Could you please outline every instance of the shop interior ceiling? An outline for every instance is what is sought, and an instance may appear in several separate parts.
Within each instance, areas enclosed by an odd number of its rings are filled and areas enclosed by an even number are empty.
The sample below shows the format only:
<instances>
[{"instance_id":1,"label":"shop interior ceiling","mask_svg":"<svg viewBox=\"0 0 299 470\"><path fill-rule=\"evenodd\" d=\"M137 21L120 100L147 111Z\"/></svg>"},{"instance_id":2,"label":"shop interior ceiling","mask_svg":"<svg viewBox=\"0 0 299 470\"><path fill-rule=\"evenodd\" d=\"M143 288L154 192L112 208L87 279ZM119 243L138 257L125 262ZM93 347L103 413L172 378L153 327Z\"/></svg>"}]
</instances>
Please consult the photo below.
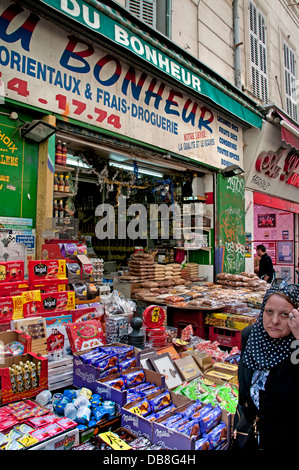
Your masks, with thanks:
<instances>
[{"instance_id":1,"label":"shop interior ceiling","mask_svg":"<svg viewBox=\"0 0 299 470\"><path fill-rule=\"evenodd\" d=\"M209 173L209 171L200 167L199 165L186 162L179 161L173 157L166 153L157 154L148 149L135 146L132 151L121 150L121 146L114 141L114 147L102 144L87 138L83 138L59 131L56 134L56 139L66 143L68 154L76 157L80 157L80 153L88 150L93 152L100 159L112 163L127 165L133 168L134 162L137 162L139 170L147 170L170 176L183 172L192 171L196 172L199 177ZM93 179L91 176L91 183Z\"/></svg>"}]
</instances>

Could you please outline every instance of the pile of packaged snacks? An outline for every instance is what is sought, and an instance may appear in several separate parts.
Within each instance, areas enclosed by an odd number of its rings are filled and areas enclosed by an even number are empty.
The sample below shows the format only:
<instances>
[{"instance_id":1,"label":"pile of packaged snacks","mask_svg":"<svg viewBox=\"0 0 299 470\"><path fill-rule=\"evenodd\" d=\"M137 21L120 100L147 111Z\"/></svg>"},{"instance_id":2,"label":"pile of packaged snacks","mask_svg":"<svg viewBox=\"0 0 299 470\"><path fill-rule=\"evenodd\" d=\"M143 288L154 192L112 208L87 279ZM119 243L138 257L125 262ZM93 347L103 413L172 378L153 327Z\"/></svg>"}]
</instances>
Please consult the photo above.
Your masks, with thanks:
<instances>
[{"instance_id":1,"label":"pile of packaged snacks","mask_svg":"<svg viewBox=\"0 0 299 470\"><path fill-rule=\"evenodd\" d=\"M210 403L205 405L198 398L194 403L190 404L183 412L176 413L159 421L159 423L168 428L184 434L196 440L195 447L196 450L215 450L224 446L227 442L227 425L222 420L222 411L219 405L213 407Z\"/></svg>"},{"instance_id":2,"label":"pile of packaged snacks","mask_svg":"<svg viewBox=\"0 0 299 470\"><path fill-rule=\"evenodd\" d=\"M76 427L77 423L65 417L59 417L52 413L35 402L30 400L23 400L17 402L11 403L0 408L0 448L3 450L21 450L57 435L68 430Z\"/></svg>"},{"instance_id":3,"label":"pile of packaged snacks","mask_svg":"<svg viewBox=\"0 0 299 470\"><path fill-rule=\"evenodd\" d=\"M234 356L240 352L238 348L236 347L232 348L230 352L222 350L219 347L220 343L216 341L211 342L210 340L205 340L201 339L198 343L194 345L194 349L204 352L207 354L211 355L214 361L221 362L228 360L229 361L230 356Z\"/></svg>"},{"instance_id":4,"label":"pile of packaged snacks","mask_svg":"<svg viewBox=\"0 0 299 470\"><path fill-rule=\"evenodd\" d=\"M29 390L34 389L38 386L41 366L40 362L37 363L37 365L32 361L27 360L24 364L21 360L18 364L13 364L9 369L10 380L13 393L18 393Z\"/></svg>"},{"instance_id":5,"label":"pile of packaged snacks","mask_svg":"<svg viewBox=\"0 0 299 470\"><path fill-rule=\"evenodd\" d=\"M179 385L173 392L181 394L192 400L200 399L201 402L205 404L210 404L215 407L217 406L226 411L233 414L235 413L238 401L238 390L234 384L226 383L222 385L219 385L202 378L197 378L189 382Z\"/></svg>"},{"instance_id":6,"label":"pile of packaged snacks","mask_svg":"<svg viewBox=\"0 0 299 470\"><path fill-rule=\"evenodd\" d=\"M54 412L58 416L63 416L73 421L79 430L84 430L91 426L95 426L101 419L109 419L116 415L116 403L110 400L106 400L98 394L94 394L88 389L84 387L80 389L67 389L62 393L56 393L52 396L51 392L45 391L44 397L47 393L47 403L44 402L46 407ZM35 398L39 401L39 395Z\"/></svg>"},{"instance_id":7,"label":"pile of packaged snacks","mask_svg":"<svg viewBox=\"0 0 299 470\"><path fill-rule=\"evenodd\" d=\"M72 448L72 450L159 450L163 448L156 444L152 444L150 440L144 436L138 437L129 432L123 428L120 428L113 432L110 431L106 433L99 434L93 437L90 442L83 443L79 445Z\"/></svg>"},{"instance_id":8,"label":"pile of packaged snacks","mask_svg":"<svg viewBox=\"0 0 299 470\"><path fill-rule=\"evenodd\" d=\"M100 379L110 375L126 371L126 370L137 366L137 360L134 354L134 346L108 346L106 347L98 347L90 351L79 356L83 363L86 364L91 365L101 371Z\"/></svg>"}]
</instances>

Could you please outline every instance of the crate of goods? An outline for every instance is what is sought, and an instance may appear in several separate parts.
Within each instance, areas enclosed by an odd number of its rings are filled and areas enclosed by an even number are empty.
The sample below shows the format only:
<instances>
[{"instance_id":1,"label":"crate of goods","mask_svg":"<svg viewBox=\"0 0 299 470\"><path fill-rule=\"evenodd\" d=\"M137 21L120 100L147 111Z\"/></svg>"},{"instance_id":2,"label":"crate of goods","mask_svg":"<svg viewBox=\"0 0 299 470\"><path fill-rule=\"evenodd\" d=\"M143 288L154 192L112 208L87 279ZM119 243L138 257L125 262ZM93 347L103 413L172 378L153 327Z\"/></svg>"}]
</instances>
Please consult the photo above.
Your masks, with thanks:
<instances>
[{"instance_id":1,"label":"crate of goods","mask_svg":"<svg viewBox=\"0 0 299 470\"><path fill-rule=\"evenodd\" d=\"M9 357L5 359L0 365L0 383L1 387L0 396L0 403L4 404L28 398L35 396L44 390L48 388L48 363L47 358L43 357L31 352L27 354Z\"/></svg>"},{"instance_id":2,"label":"crate of goods","mask_svg":"<svg viewBox=\"0 0 299 470\"><path fill-rule=\"evenodd\" d=\"M237 329L238 330L242 330L246 327L254 323L256 319L257 318L249 316L243 315L241 315L229 314L226 321L226 326L229 328Z\"/></svg>"},{"instance_id":3,"label":"crate of goods","mask_svg":"<svg viewBox=\"0 0 299 470\"><path fill-rule=\"evenodd\" d=\"M208 313L205 318L205 324L207 325L221 327L226 327L227 316L229 316L225 313Z\"/></svg>"},{"instance_id":4,"label":"crate of goods","mask_svg":"<svg viewBox=\"0 0 299 470\"><path fill-rule=\"evenodd\" d=\"M222 328L211 326L209 326L209 340L212 342L217 341L220 345L228 347L237 347L241 350L241 330L238 330L230 328Z\"/></svg>"},{"instance_id":5,"label":"crate of goods","mask_svg":"<svg viewBox=\"0 0 299 470\"><path fill-rule=\"evenodd\" d=\"M52 361L48 362L48 389L51 391L60 389L69 386L73 385L73 357L69 356L56 361Z\"/></svg>"},{"instance_id":6,"label":"crate of goods","mask_svg":"<svg viewBox=\"0 0 299 470\"><path fill-rule=\"evenodd\" d=\"M194 335L204 338L205 337L204 326L205 322L204 319L204 315L203 311L197 310L174 308L173 311L173 326L178 328L178 336L181 332L187 325L192 325L193 329Z\"/></svg>"}]
</instances>

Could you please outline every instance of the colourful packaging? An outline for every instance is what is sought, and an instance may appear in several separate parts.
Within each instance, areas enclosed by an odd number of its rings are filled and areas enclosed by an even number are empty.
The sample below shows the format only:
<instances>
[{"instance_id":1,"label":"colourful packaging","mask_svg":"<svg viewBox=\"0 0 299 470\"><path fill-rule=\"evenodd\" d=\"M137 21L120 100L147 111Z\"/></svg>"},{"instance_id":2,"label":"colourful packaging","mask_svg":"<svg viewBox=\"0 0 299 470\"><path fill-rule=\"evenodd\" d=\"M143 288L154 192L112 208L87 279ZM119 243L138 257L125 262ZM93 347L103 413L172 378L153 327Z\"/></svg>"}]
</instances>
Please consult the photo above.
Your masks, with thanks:
<instances>
[{"instance_id":1,"label":"colourful packaging","mask_svg":"<svg viewBox=\"0 0 299 470\"><path fill-rule=\"evenodd\" d=\"M66 261L58 259L59 260L28 260L28 268L29 278L30 282L34 280L49 279L59 279L66 278Z\"/></svg>"}]
</instances>

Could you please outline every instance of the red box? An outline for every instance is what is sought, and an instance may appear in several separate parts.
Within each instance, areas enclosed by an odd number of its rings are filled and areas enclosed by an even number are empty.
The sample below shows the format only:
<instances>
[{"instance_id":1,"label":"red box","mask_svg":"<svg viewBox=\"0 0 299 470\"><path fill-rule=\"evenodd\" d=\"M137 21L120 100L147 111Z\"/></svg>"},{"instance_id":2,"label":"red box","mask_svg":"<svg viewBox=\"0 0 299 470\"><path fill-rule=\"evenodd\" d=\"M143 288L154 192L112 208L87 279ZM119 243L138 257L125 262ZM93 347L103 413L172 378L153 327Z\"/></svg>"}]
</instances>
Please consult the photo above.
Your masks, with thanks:
<instances>
[{"instance_id":1,"label":"red box","mask_svg":"<svg viewBox=\"0 0 299 470\"><path fill-rule=\"evenodd\" d=\"M53 260L64 259L64 256L62 255L60 245L62 245L58 243L52 244L43 244L42 247L42 256L43 260Z\"/></svg>"},{"instance_id":2,"label":"red box","mask_svg":"<svg viewBox=\"0 0 299 470\"><path fill-rule=\"evenodd\" d=\"M66 324L66 329L71 348L73 353L82 351L86 349L91 349L96 347L105 345L106 341L101 322L98 320L88 320L75 323L70 323Z\"/></svg>"},{"instance_id":3,"label":"red box","mask_svg":"<svg viewBox=\"0 0 299 470\"><path fill-rule=\"evenodd\" d=\"M45 279L49 280L66 278L66 260L28 260L28 268L29 278L30 282L37 280Z\"/></svg>"},{"instance_id":4,"label":"red box","mask_svg":"<svg viewBox=\"0 0 299 470\"><path fill-rule=\"evenodd\" d=\"M68 278L63 278L59 279L52 279L30 280L29 288L32 290L38 289L42 293L56 292L56 291L60 292L66 290L66 286L68 283Z\"/></svg>"},{"instance_id":5,"label":"red box","mask_svg":"<svg viewBox=\"0 0 299 470\"><path fill-rule=\"evenodd\" d=\"M29 288L29 283L26 279L22 281L2 282L0 282L0 297L11 296L21 295L22 293L23 292L28 290Z\"/></svg>"},{"instance_id":6,"label":"red box","mask_svg":"<svg viewBox=\"0 0 299 470\"><path fill-rule=\"evenodd\" d=\"M173 308L173 323L176 328L178 324L181 321L188 324L194 323L192 324L196 324L198 328L203 328L204 326L204 312L196 309L193 310L189 309L183 309ZM172 307L168 307L169 310Z\"/></svg>"},{"instance_id":7,"label":"red box","mask_svg":"<svg viewBox=\"0 0 299 470\"><path fill-rule=\"evenodd\" d=\"M224 328L209 326L209 340L213 342L213 341L217 341L220 345L230 347L238 347L239 350L241 350L241 330L237 330L226 328Z\"/></svg>"},{"instance_id":8,"label":"red box","mask_svg":"<svg viewBox=\"0 0 299 470\"><path fill-rule=\"evenodd\" d=\"M23 355L6 358L2 364L0 363L0 399L1 404L9 403L33 397L37 395L42 391L48 389L48 359L32 352L27 354ZM38 380L38 386L34 388L17 392L15 394L13 391L10 377L9 368L14 364L18 364L22 361L24 363L28 360L34 362L38 368L38 363L41 363L39 379Z\"/></svg>"},{"instance_id":9,"label":"red box","mask_svg":"<svg viewBox=\"0 0 299 470\"><path fill-rule=\"evenodd\" d=\"M181 332L187 325L192 325L194 335L199 336L197 337L205 338L205 332L204 315L203 311L195 309L194 310L188 309L183 309L173 308L173 326L178 328L178 337L180 337Z\"/></svg>"},{"instance_id":10,"label":"red box","mask_svg":"<svg viewBox=\"0 0 299 470\"><path fill-rule=\"evenodd\" d=\"M15 281L19 281L24 279L24 262L23 260L20 260L16 261L1 261L0 264L0 281L8 282Z\"/></svg>"},{"instance_id":11,"label":"red box","mask_svg":"<svg viewBox=\"0 0 299 470\"><path fill-rule=\"evenodd\" d=\"M20 296L10 296L0 297L0 323L12 320L13 316L15 315L19 317L22 317L23 313L23 302L21 294Z\"/></svg>"},{"instance_id":12,"label":"red box","mask_svg":"<svg viewBox=\"0 0 299 470\"><path fill-rule=\"evenodd\" d=\"M25 318L29 316L35 316L45 312L50 313L58 311L60 312L75 309L75 291L67 291L47 293L41 293L37 290L33 291L28 291L23 294L23 315Z\"/></svg>"}]
</instances>

